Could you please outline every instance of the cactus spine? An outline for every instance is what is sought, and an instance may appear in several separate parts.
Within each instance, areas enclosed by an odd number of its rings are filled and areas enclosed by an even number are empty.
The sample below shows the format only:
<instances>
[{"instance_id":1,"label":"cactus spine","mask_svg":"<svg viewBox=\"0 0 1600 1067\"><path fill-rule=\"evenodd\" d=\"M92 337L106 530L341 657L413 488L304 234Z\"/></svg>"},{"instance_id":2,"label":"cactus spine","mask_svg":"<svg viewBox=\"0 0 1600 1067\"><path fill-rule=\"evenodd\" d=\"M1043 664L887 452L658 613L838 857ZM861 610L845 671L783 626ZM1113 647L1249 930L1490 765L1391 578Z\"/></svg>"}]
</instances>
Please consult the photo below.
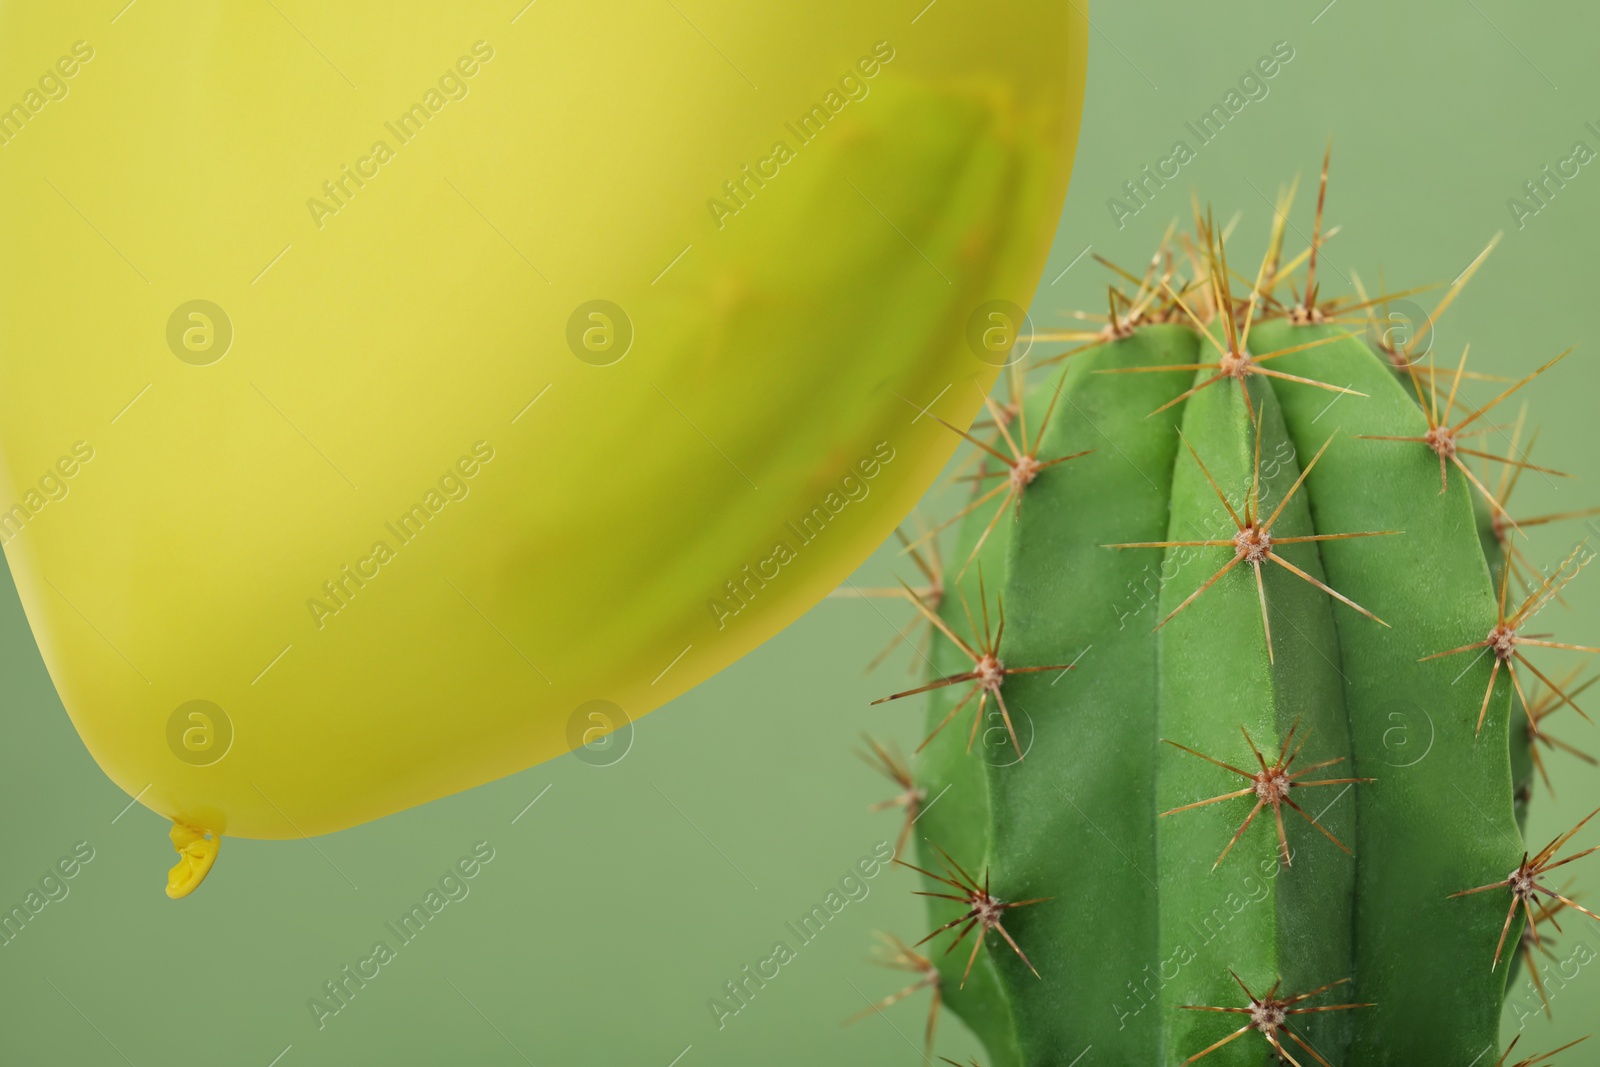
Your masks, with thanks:
<instances>
[{"instance_id":1,"label":"cactus spine","mask_svg":"<svg viewBox=\"0 0 1600 1067\"><path fill-rule=\"evenodd\" d=\"M940 799L918 814L914 863L936 932L920 949L939 967L939 993L986 1044L989 1067L1066 1067L1092 1047L1094 1063L1210 1065L1496 1063L1501 1007L1524 927L1566 907L1548 870L1580 849L1565 839L1540 852L1520 834L1545 715L1571 702L1574 677L1555 682L1526 656L1526 624L1588 560L1576 553L1544 575L1514 561L1507 509L1460 456L1479 453L1467 434L1528 378L1474 409L1460 396L1460 372L1432 371L1402 345L1370 347L1349 325L1368 301L1318 301L1315 252L1283 264L1281 221L1260 273L1241 297L1215 226L1198 219L1185 280L1164 251L1132 295L1115 289L1106 325L1027 396L1013 376L1013 408L990 407L998 427L981 458L980 477L1023 483L1016 496L971 507L955 526L938 602L906 589L933 624L927 734L911 769L919 797ZM1304 299L1276 295L1305 262ZM1513 479L1528 464L1514 443L1507 465Z\"/></svg>"}]
</instances>

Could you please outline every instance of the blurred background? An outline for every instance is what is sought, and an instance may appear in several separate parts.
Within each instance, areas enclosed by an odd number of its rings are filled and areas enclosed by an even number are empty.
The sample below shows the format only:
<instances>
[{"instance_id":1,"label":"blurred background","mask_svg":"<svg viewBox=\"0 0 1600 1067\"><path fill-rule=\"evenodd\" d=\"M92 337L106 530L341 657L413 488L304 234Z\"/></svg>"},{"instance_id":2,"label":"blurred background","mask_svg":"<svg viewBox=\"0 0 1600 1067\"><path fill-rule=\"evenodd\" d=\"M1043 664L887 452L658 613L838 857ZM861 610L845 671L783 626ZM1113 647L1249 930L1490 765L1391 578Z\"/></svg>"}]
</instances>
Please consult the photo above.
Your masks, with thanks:
<instances>
[{"instance_id":1,"label":"blurred background","mask_svg":"<svg viewBox=\"0 0 1600 1067\"><path fill-rule=\"evenodd\" d=\"M58 703L8 577L0 590L0 911L21 903L63 856L81 861L66 890L0 950L0 1063L81 1065L186 1062L293 1067L315 1064L635 1064L649 1066L920 1063L927 992L845 1028L844 1019L907 983L867 961L875 930L917 940L927 925L906 871L879 872L738 1014L718 1019L707 1003L793 935L787 929L900 828L896 813L866 810L896 792L854 756L862 730L915 747L923 716L915 700L869 709L869 701L908 685L904 647L871 676L863 668L912 616L903 602L829 599L756 653L635 725L631 738L339 834L293 844L229 841L208 886L180 906L164 898L167 824L115 789L89 758ZM1071 194L1032 312L1037 327L1067 326L1072 308L1103 309L1106 274L1088 251L1138 270L1171 220L1188 214L1191 188L1224 219L1242 213L1233 243L1239 265L1259 255L1278 185L1303 177L1293 225L1310 234L1313 182L1328 137L1334 139L1323 294L1349 291L1355 277L1394 289L1455 278L1498 231L1505 237L1437 332L1435 351L1452 361L1470 340L1477 370L1519 376L1573 343L1579 353L1525 391L1542 436L1534 459L1574 472L1575 479L1523 478L1513 512L1532 514L1600 504L1593 258L1600 216L1600 72L1591 59L1600 13L1575 1L1421 0L1401 6L1362 0L1218 0L1202 5L1094 4L1088 102ZM1527 1027L1518 1054L1541 1052L1583 1034L1600 1012L1600 924L1577 917L1557 951L1572 977L1550 986L1552 1022L1525 991L1506 1013L1506 1037ZM1529 831L1542 844L1600 803L1600 771L1560 754L1549 761L1559 796L1539 785ZM1600 642L1600 573L1583 575L1546 617L1565 640ZM390 929L475 847L479 870L421 932L405 944ZM396 953L335 1015L308 1007L381 941ZM1530 530L1530 559L1553 564L1590 530L1576 523ZM1136 200L1123 186L1170 157L1180 139L1194 151L1176 179ZM897 546L881 550L853 580L877 587L912 574ZM952 1017L942 1019L939 1053L960 1060L982 1053ZM1233 89L1247 101L1220 129L1190 129ZM1600 729L1570 718L1559 736L1600 754ZM1599 1040L1562 1056L1563 1064L1600 1064ZM1260 58L1277 55L1276 74L1241 86ZM915 17L926 0L892 0L885 16ZM955 491L935 489L927 514L953 510ZM1530 197L1546 168L1570 175ZM1579 867L1580 885L1600 885L1600 871ZM1005 49L1003 36L972 47Z\"/></svg>"}]
</instances>

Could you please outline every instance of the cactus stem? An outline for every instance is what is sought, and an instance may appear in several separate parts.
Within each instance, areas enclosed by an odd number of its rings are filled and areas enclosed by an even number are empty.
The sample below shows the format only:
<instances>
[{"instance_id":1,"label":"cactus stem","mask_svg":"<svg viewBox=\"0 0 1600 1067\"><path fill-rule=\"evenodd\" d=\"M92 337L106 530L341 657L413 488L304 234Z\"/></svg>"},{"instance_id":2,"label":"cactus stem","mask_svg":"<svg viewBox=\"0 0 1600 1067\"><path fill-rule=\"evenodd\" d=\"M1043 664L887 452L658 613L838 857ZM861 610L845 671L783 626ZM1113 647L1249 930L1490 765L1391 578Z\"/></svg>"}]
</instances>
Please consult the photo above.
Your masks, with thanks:
<instances>
[{"instance_id":1,"label":"cactus stem","mask_svg":"<svg viewBox=\"0 0 1600 1067\"><path fill-rule=\"evenodd\" d=\"M1430 385L1425 391L1415 367L1408 363L1407 369L1417 396L1423 399L1422 408L1430 429L1422 436L1362 435L1364 439L1421 443L1437 455L1440 466L1442 495L1448 488L1448 466L1453 463L1481 494L1494 513L1511 521L1503 504L1463 462L1459 456L1465 455L1562 477L1570 475L1507 456L1461 447L1460 442L1468 426L1566 357L1573 349L1569 348L1508 387L1482 407L1470 410L1460 422L1452 425L1450 420L1470 349L1466 346L1449 391L1441 410L1437 386ZM1435 380L1430 354L1430 383Z\"/></svg>"},{"instance_id":2,"label":"cactus stem","mask_svg":"<svg viewBox=\"0 0 1600 1067\"><path fill-rule=\"evenodd\" d=\"M981 566L979 583L983 625L982 636L976 647L957 635L934 609L902 582L907 594L925 618L971 659L974 668L871 702L876 705L953 685L971 683L971 688L917 748L918 753L977 695L978 700L967 748L969 753L990 698L996 702L1019 760L1025 758L1001 690L1005 677L1014 674L1072 670L1072 664L1026 667L1007 667L997 655L1004 629L1004 602L997 599L998 629L991 627ZM963 593L962 604L973 632L978 630Z\"/></svg>"},{"instance_id":3,"label":"cactus stem","mask_svg":"<svg viewBox=\"0 0 1600 1067\"><path fill-rule=\"evenodd\" d=\"M1386 622L1273 551L1273 544L1307 543L1354 538L1392 535L1400 531L1372 531L1273 538L1272 527L1334 438L1329 437L1270 516L1264 522L1260 520L1260 435L1256 435L1253 485L1242 517L1236 512L1187 438L1183 441L1237 528L1231 538L1188 541L1141 542L1108 545L1113 548L1232 547L1235 556L1156 625L1158 631L1240 562L1248 562L1254 568L1270 662L1275 661L1264 584L1261 571L1262 562L1273 562L1374 621L1388 627Z\"/></svg>"},{"instance_id":4,"label":"cactus stem","mask_svg":"<svg viewBox=\"0 0 1600 1067\"><path fill-rule=\"evenodd\" d=\"M1347 977L1308 992L1285 998L1277 996L1280 983L1276 983L1260 997L1252 993L1239 976L1230 970L1232 976L1250 1002L1248 1007L1221 1007L1182 1005L1183 1010L1221 1013L1242 1014L1249 1017L1249 1023L1183 1062L1182 1067L1186 1067L1236 1039L1252 1031L1260 1032L1282 1060L1299 1067L1298 1061L1284 1048L1279 1039L1280 1035L1287 1036L1325 1067L1331 1067L1327 1060L1286 1024L1289 1016L1373 1007L1370 1003L1301 1007L1297 1005L1350 981Z\"/></svg>"},{"instance_id":5,"label":"cactus stem","mask_svg":"<svg viewBox=\"0 0 1600 1067\"><path fill-rule=\"evenodd\" d=\"M1384 283L1341 296L1328 287L1330 153L1325 153L1314 204L1299 205L1315 236L1286 246L1298 182L1279 190L1265 257L1229 264L1230 231L1195 196L1193 234L1168 235L1127 271L1114 264L1097 307L1016 331L1048 346L1009 366L947 477L962 482L961 548L950 550L943 603L930 610L932 578L904 575L937 664L913 682L931 696L910 795L899 756L870 758L896 785L865 799L922 816L907 837L936 930L917 947L937 962L942 982L905 955L904 996L927 987L1008 1067L1062 1064L1077 1052L1119 1063L1213 1064L1546 1063L1520 1046L1494 1061L1509 984L1552 1009L1555 969L1583 931L1561 929L1590 898L1570 880L1600 811L1537 855L1522 835L1537 782L1551 783L1568 755L1600 764L1555 735L1549 715L1591 701L1599 651L1563 642L1533 616L1563 598L1587 551L1537 561L1513 493L1538 467L1523 388L1567 355L1502 378L1473 371L1469 351L1438 355L1437 326L1496 245L1491 241L1452 282L1398 292ZM1026 765L963 757L961 731L1025 705L1034 718ZM1087 644L1097 652L1065 694L1048 678L1014 678L1003 660L1045 664ZM1325 417L1337 400L1342 436L1409 435L1396 445L1331 443ZM992 633L984 575L1001 583L1009 628ZM1265 863L1239 893L1216 882L1234 851L1233 871ZM1100 453L1040 478L1044 459L1097 445ZM1011 913L1014 899L1054 896L1064 907ZM1551 508L1528 526L1600 514ZM1077 798L1061 793L1059 769L1076 761ZM1461 820L1459 806L1470 795L1489 826ZM1438 719L1466 720L1480 701L1476 735ZM928 804L959 785L969 804ZM1472 958L1498 937L1490 971ZM1106 547L1162 549L1157 556L1105 552ZM1041 454L1034 427L1053 407ZM1504 703L1506 718L1487 723L1487 702ZM1503 881L1458 893L1457 887L1499 874ZM1398 776L1374 770L1376 762L1413 768ZM1545 665L1546 648L1580 653ZM1114 621L1083 610L1109 601ZM1107 1013L1103 991L1126 988ZM1446 497L1429 487L1437 464Z\"/></svg>"},{"instance_id":6,"label":"cactus stem","mask_svg":"<svg viewBox=\"0 0 1600 1067\"><path fill-rule=\"evenodd\" d=\"M997 931L1035 977L1039 977L1037 970L1003 925L1003 916L1006 911L1048 901L1054 898L1045 897L1013 902L1004 901L990 893L989 875L986 870L980 883L941 848L935 847L947 876L936 874L898 859L894 861L957 891L959 895L916 890L916 895L948 900L967 905L968 909L964 914L939 927L916 944L920 946L947 930L960 926L961 930L946 949L947 954L956 947L976 928L978 932L960 984L963 988L989 931Z\"/></svg>"},{"instance_id":7,"label":"cactus stem","mask_svg":"<svg viewBox=\"0 0 1600 1067\"><path fill-rule=\"evenodd\" d=\"M1573 1047L1583 1041L1587 1040L1590 1035L1586 1035L1550 1052L1517 1061L1512 1067L1535 1067L1548 1062L1556 1055ZM1495 1067L1503 1067L1520 1038L1520 1033L1510 1043L1500 1059L1496 1061Z\"/></svg>"},{"instance_id":8,"label":"cactus stem","mask_svg":"<svg viewBox=\"0 0 1600 1067\"><path fill-rule=\"evenodd\" d=\"M1475 731L1481 732L1496 678L1502 667L1507 671L1532 725L1537 728L1529 700L1515 671L1518 663L1532 673L1560 702L1570 706L1587 721L1594 722L1562 687L1543 674L1518 648L1524 645L1597 654L1598 648L1546 640L1549 635L1524 635L1520 632L1522 625L1552 600L1587 564L1589 558L1581 559L1569 574L1568 567L1587 545L1580 545L1530 594L1512 615L1505 614L1510 568L1504 566L1501 572L1496 623L1483 640L1420 658L1419 663L1478 649L1488 649L1494 654L1490 678Z\"/></svg>"},{"instance_id":9,"label":"cactus stem","mask_svg":"<svg viewBox=\"0 0 1600 1067\"><path fill-rule=\"evenodd\" d=\"M1343 757L1327 760L1304 767L1297 771L1291 769L1309 737L1309 728L1302 734L1298 745L1294 745L1294 736L1300 725L1298 717L1285 737L1276 760L1269 766L1247 730L1240 729L1260 769L1252 773L1221 761L1174 741L1163 738L1163 742L1242 777L1252 784L1245 788L1162 812L1162 817L1232 799L1253 795L1256 799L1254 807L1220 854L1212 869L1216 870L1262 810L1269 805L1273 808L1283 866L1292 866L1292 854L1288 844L1282 817L1282 806L1287 805L1347 854L1352 854L1350 849L1288 796L1293 788L1335 785L1350 785L1375 781L1371 778L1348 778L1301 780L1305 774L1343 762Z\"/></svg>"},{"instance_id":10,"label":"cactus stem","mask_svg":"<svg viewBox=\"0 0 1600 1067\"><path fill-rule=\"evenodd\" d=\"M878 1013L926 988L931 990L931 1003L925 1030L925 1050L930 1053L934 1044L938 1018L942 1003L940 988L941 976L936 964L894 936L880 933L876 962L881 966L914 974L920 976L914 983L878 1001L844 1021L845 1026L867 1016Z\"/></svg>"},{"instance_id":11,"label":"cactus stem","mask_svg":"<svg viewBox=\"0 0 1600 1067\"><path fill-rule=\"evenodd\" d=\"M863 738L869 746L870 752L857 751L857 755L872 768L895 783L902 790L896 796L871 805L869 810L877 812L899 807L905 810L904 822L895 846L896 855L902 852L926 797L926 790L917 785L908 765L895 749L889 748L864 733Z\"/></svg>"},{"instance_id":12,"label":"cactus stem","mask_svg":"<svg viewBox=\"0 0 1600 1067\"><path fill-rule=\"evenodd\" d=\"M1561 860L1554 860L1555 854L1591 820L1600 813L1597 808L1570 830L1554 839L1538 853L1530 857L1525 853L1521 863L1504 880L1449 895L1448 900L1502 888L1510 889L1512 898L1491 969L1495 969L1503 952L1506 938L1519 906L1524 910L1535 945L1541 944L1533 906L1538 903L1540 894L1600 921L1600 916L1540 881L1548 872L1599 851L1600 846L1591 847Z\"/></svg>"}]
</instances>

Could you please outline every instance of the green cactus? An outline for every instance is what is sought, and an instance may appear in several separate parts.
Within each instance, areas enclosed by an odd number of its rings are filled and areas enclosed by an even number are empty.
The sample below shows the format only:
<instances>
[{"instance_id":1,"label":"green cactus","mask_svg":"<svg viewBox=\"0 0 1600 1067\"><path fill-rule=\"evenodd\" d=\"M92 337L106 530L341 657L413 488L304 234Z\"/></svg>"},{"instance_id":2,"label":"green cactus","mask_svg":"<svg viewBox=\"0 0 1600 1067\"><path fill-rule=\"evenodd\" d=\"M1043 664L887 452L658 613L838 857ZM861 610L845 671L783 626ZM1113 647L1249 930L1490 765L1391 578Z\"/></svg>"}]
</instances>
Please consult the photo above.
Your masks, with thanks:
<instances>
[{"instance_id":1,"label":"green cactus","mask_svg":"<svg viewBox=\"0 0 1600 1067\"><path fill-rule=\"evenodd\" d=\"M912 865L936 932L908 958L987 1046L987 1067L1066 1067L1091 1050L1094 1064L1496 1064L1501 1007L1525 928L1574 905L1545 872L1578 853L1570 834L1540 852L1520 834L1545 715L1573 702L1577 675L1554 680L1527 655L1525 625L1588 561L1580 551L1541 575L1508 543L1506 507L1460 457L1480 451L1466 434L1550 362L1477 408L1465 404L1455 368L1433 372L1405 347L1370 346L1347 325L1369 301L1320 301L1315 275L1322 207L1308 256L1283 263L1281 220L1259 274L1241 298L1216 227L1200 219L1185 280L1164 251L1131 295L1114 289L1107 324L1025 397L1015 374L1011 408L992 404L993 432L977 431L980 494L958 518L942 580L905 593L934 628L925 684L885 700L929 692L927 739L902 779L917 843ZM1304 298L1274 295L1304 263ZM1528 463L1516 440L1505 458L1512 480Z\"/></svg>"}]
</instances>

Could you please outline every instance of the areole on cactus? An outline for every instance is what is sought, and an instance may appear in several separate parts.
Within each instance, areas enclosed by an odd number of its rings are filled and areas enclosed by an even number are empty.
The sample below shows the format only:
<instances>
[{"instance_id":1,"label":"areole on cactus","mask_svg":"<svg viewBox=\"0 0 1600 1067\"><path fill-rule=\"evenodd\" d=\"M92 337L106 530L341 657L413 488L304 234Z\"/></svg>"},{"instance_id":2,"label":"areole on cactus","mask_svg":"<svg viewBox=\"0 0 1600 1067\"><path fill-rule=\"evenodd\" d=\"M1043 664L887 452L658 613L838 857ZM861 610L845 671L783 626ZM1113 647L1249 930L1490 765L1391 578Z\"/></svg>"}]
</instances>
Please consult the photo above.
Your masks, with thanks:
<instances>
[{"instance_id":1,"label":"areole on cactus","mask_svg":"<svg viewBox=\"0 0 1600 1067\"><path fill-rule=\"evenodd\" d=\"M884 700L929 693L926 738L909 764L888 760L918 857L901 859L930 903L931 935L899 952L921 980L880 1008L925 988L960 1015L987 1047L986 1067L1066 1067L1092 1047L1093 1062L1136 1064L1502 1064L1500 1017L1511 971L1530 965L1562 913L1591 916L1562 878L1583 855L1587 819L1553 841L1524 843L1521 827L1542 747L1583 753L1546 733L1545 719L1565 706L1581 716L1582 664L1552 674L1531 656L1595 652L1531 625L1591 558L1583 547L1541 572L1528 559L1506 497L1531 463L1519 416L1514 433L1498 425L1510 398L1562 356L1470 405L1461 383L1492 378L1459 365L1438 369L1420 344L1484 258L1464 271L1414 336L1364 331L1391 296L1324 298L1317 270L1327 186L1326 159L1309 248L1290 259L1282 251L1293 189L1281 197L1267 252L1252 278L1230 269L1224 231L1198 212L1193 236L1168 234L1142 276L1117 268L1105 314L1089 329L1034 336L1078 346L1047 360L1032 389L1014 366L1008 404L990 401L991 422L966 434L979 456L972 502L943 527L905 541L925 583L884 592L910 599L931 633L917 653L928 680ZM1511 444L1503 455L1482 440L1495 430ZM1577 510L1527 520L1534 525L1593 513ZM1543 1064L1564 1047L1517 1062Z\"/></svg>"}]
</instances>

